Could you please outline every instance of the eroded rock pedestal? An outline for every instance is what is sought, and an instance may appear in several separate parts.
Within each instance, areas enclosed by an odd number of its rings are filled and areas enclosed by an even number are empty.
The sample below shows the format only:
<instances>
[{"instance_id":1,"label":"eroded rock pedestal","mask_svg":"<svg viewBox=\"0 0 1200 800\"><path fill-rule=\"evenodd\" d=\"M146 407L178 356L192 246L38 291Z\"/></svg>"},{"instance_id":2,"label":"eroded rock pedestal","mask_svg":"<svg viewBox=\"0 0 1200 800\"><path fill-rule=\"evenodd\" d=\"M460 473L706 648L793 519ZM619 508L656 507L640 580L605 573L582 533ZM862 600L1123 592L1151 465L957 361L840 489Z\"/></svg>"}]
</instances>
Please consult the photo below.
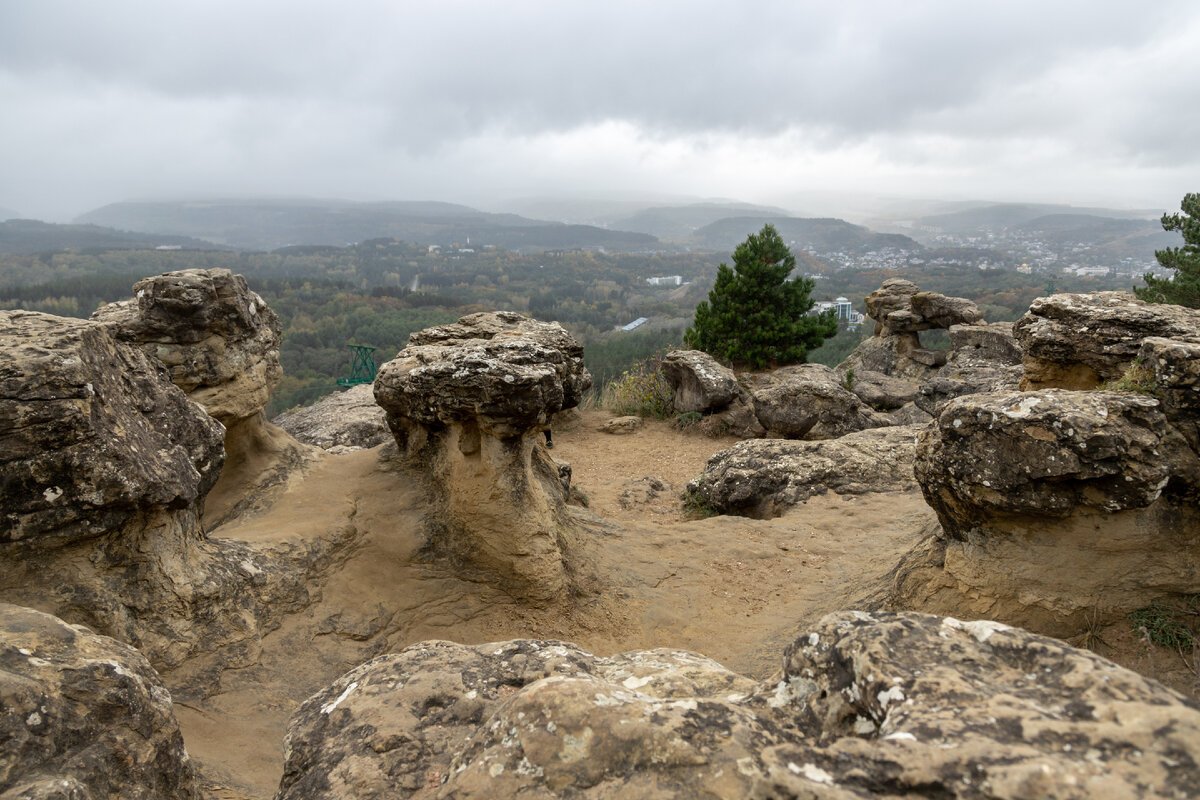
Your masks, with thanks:
<instances>
[{"instance_id":1,"label":"eroded rock pedestal","mask_svg":"<svg viewBox=\"0 0 1200 800\"><path fill-rule=\"evenodd\" d=\"M223 668L256 663L262 630L276 623L287 609L307 599L305 554L303 545L268 555L241 543L207 539L200 521L201 506L223 467L222 426L171 382L164 367L139 348L113 338L107 325L16 310L0 316L0 600L33 607L137 646L158 670L174 669L190 659L199 671L192 686L199 695L215 690L215 678Z\"/></svg>"},{"instance_id":2,"label":"eroded rock pedestal","mask_svg":"<svg viewBox=\"0 0 1200 800\"><path fill-rule=\"evenodd\" d=\"M224 444L227 462L206 513L206 526L213 527L237 514L237 502L253 489L279 482L286 473L305 458L305 448L263 417L263 409L282 376L279 354L281 331L278 317L248 285L243 277L223 268L181 270L143 279L133 286L134 299L104 305L92 318L109 328L116 338L133 344L166 366L172 381L225 427Z\"/></svg>"},{"instance_id":3,"label":"eroded rock pedestal","mask_svg":"<svg viewBox=\"0 0 1200 800\"><path fill-rule=\"evenodd\" d=\"M286 765L277 800L321 800L344 797L547 798L839 798L892 797L999 798L1188 797L1200 792L1200 709L1178 694L1088 652L1005 625L912 614L842 612L827 616L785 650L782 673L764 683L753 682L695 654L671 650L640 651L601 659L565 643L521 640L473 646L428 641L362 665L308 700L293 716L286 741Z\"/></svg>"},{"instance_id":4,"label":"eroded rock pedestal","mask_svg":"<svg viewBox=\"0 0 1200 800\"><path fill-rule=\"evenodd\" d=\"M428 517L432 545L460 562L496 575L505 589L522 598L541 601L556 597L567 587L568 568L563 564L571 547L564 507L567 495L557 466L540 442L554 412L577 406L592 380L583 365L582 348L559 324L539 322L511 312L491 312L465 316L457 323L412 334L407 347L380 369L375 384L375 399L384 410L404 460L429 476L433 507Z\"/></svg>"}]
</instances>

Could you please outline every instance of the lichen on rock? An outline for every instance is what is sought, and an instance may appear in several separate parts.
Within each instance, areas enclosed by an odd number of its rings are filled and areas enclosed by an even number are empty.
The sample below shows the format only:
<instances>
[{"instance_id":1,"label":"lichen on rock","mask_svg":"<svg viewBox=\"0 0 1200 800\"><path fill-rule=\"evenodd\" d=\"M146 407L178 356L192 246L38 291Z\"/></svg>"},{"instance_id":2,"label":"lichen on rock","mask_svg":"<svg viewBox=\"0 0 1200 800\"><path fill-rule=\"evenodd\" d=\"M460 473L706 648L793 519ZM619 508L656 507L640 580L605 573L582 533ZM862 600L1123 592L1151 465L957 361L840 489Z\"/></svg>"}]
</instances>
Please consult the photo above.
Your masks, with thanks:
<instances>
[{"instance_id":1,"label":"lichen on rock","mask_svg":"<svg viewBox=\"0 0 1200 800\"><path fill-rule=\"evenodd\" d=\"M559 596L567 586L565 559L570 548L570 533L559 469L541 444L542 433L556 412L576 406L592 383L582 359L582 348L559 324L539 322L510 311L467 315L454 324L412 334L407 347L380 369L373 389L405 461L428 477L432 503L428 521L432 546L466 566L475 567L500 578L504 588L519 597L540 602Z\"/></svg>"}]
</instances>

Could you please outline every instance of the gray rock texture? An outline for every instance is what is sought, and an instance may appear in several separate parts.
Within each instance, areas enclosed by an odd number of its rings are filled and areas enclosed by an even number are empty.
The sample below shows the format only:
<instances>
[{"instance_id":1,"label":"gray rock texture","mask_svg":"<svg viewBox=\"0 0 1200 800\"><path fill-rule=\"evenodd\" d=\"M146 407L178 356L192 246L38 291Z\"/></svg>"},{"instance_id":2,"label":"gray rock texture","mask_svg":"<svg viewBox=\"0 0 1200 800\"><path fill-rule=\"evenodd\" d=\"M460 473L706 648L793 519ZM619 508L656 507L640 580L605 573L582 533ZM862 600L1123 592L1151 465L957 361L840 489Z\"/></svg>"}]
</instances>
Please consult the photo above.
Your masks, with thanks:
<instances>
[{"instance_id":1,"label":"gray rock texture","mask_svg":"<svg viewBox=\"0 0 1200 800\"><path fill-rule=\"evenodd\" d=\"M38 608L138 647L157 669L175 669L188 662L196 678L179 680L201 694L212 691L221 669L255 663L261 635L289 608L306 601L311 568L333 543L280 545L268 553L237 542L208 540L201 525L200 509L222 466L222 426L171 382L163 365L136 347L112 338L108 326L31 312L0 312L0 507L4 522L0 535L0 600Z\"/></svg>"},{"instance_id":2,"label":"gray rock texture","mask_svg":"<svg viewBox=\"0 0 1200 800\"><path fill-rule=\"evenodd\" d=\"M710 457L702 474L689 483L686 491L702 499L718 512L764 518L777 516L814 495L830 491L840 494L855 494L912 489L916 487L912 472L916 442L923 425L873 429L849 434L833 440L802 442L783 440L750 440L741 442Z\"/></svg>"},{"instance_id":3,"label":"gray rock texture","mask_svg":"<svg viewBox=\"0 0 1200 800\"><path fill-rule=\"evenodd\" d=\"M276 800L377 797L760 798L973 797L1188 797L1200 791L1200 709L1180 695L1085 651L1005 625L912 614L842 612L826 617L787 648L781 673L763 684L749 681L700 656L678 651L641 651L601 659L564 643L522 640L473 646L429 641L358 667L307 701L292 718L285 745L286 767Z\"/></svg>"},{"instance_id":4,"label":"gray rock texture","mask_svg":"<svg viewBox=\"0 0 1200 800\"><path fill-rule=\"evenodd\" d=\"M666 353L661 362L661 369L673 388L672 404L677 412L709 412L726 407L739 393L738 381L732 370L719 364L712 356L697 350L677 350Z\"/></svg>"},{"instance_id":5,"label":"gray rock texture","mask_svg":"<svg viewBox=\"0 0 1200 800\"><path fill-rule=\"evenodd\" d=\"M771 435L797 439L831 439L852 432L888 424L887 419L876 413L845 387L845 378L833 369L819 364L798 364L749 377L749 391L755 416L759 424Z\"/></svg>"},{"instance_id":6,"label":"gray rock texture","mask_svg":"<svg viewBox=\"0 0 1200 800\"><path fill-rule=\"evenodd\" d=\"M271 421L299 441L328 450L335 448L370 449L392 439L387 425L385 411L375 402L372 385L362 384L327 396L312 405L283 413Z\"/></svg>"},{"instance_id":7,"label":"gray rock texture","mask_svg":"<svg viewBox=\"0 0 1200 800\"><path fill-rule=\"evenodd\" d=\"M32 609L0 603L0 796L6 800L21 798L127 798L131 800L199 800L200 796L171 702L171 697L159 677L137 649Z\"/></svg>"},{"instance_id":8,"label":"gray rock texture","mask_svg":"<svg viewBox=\"0 0 1200 800\"><path fill-rule=\"evenodd\" d=\"M1200 462L1181 434L1170 425L1159 401L1136 393L1044 390L969 395L949 401L918 444L914 473L941 523L942 533L930 549L902 564L897 574L897 606L949 610L1016 623L1056 635L1073 635L1086 621L1113 621L1163 595L1200 592L1200 522L1195 501Z\"/></svg>"},{"instance_id":9,"label":"gray rock texture","mask_svg":"<svg viewBox=\"0 0 1200 800\"><path fill-rule=\"evenodd\" d=\"M225 269L188 269L143 279L133 286L135 299L104 305L92 318L111 328L116 338L134 343L168 367L172 381L214 417L227 425L233 420L249 417L262 411L283 374L279 361L280 327L278 317L246 283L244 278Z\"/></svg>"},{"instance_id":10,"label":"gray rock texture","mask_svg":"<svg viewBox=\"0 0 1200 800\"><path fill-rule=\"evenodd\" d=\"M577 406L592 379L583 365L582 348L558 323L542 323L511 312L491 312L465 316L456 323L412 334L408 346L379 370L373 391L405 460L428 475L431 493L430 536L432 546L463 564L498 578L507 591L525 600L545 601L559 596L568 587L564 562L571 545L565 510L566 497L557 466L541 445L541 433L556 412Z\"/></svg>"},{"instance_id":11,"label":"gray rock texture","mask_svg":"<svg viewBox=\"0 0 1200 800\"><path fill-rule=\"evenodd\" d=\"M1146 303L1125 292L1098 292L1083 294L1058 294L1034 300L1028 312L1014 324L1014 333L1024 352L1024 377L1021 389L1051 388L1090 389L1121 376L1137 356L1145 339L1151 336L1200 344L1200 311L1173 305Z\"/></svg>"},{"instance_id":12,"label":"gray rock texture","mask_svg":"<svg viewBox=\"0 0 1200 800\"><path fill-rule=\"evenodd\" d=\"M864 370L860 372L844 373L843 381L849 384L849 390L865 404L878 411L894 411L913 401L916 396L919 387L916 382L890 376L883 373L869 370Z\"/></svg>"}]
</instances>

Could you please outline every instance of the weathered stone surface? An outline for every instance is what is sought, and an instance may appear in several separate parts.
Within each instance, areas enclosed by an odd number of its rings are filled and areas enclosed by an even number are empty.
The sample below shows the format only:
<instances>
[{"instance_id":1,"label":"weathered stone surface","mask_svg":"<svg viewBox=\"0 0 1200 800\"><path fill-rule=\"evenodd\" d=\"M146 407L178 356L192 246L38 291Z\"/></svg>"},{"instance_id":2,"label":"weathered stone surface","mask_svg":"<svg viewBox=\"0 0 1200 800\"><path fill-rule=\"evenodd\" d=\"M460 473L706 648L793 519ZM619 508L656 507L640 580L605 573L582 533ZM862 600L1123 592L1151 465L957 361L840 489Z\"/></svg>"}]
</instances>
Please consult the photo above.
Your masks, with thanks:
<instances>
[{"instance_id":1,"label":"weathered stone surface","mask_svg":"<svg viewBox=\"0 0 1200 800\"><path fill-rule=\"evenodd\" d=\"M285 412L272 421L299 441L328 450L335 448L371 448L391 440L384 410L375 402L372 384L363 384L327 396L310 406Z\"/></svg>"},{"instance_id":2,"label":"weathered stone surface","mask_svg":"<svg viewBox=\"0 0 1200 800\"><path fill-rule=\"evenodd\" d=\"M876 414L844 386L842 375L828 367L818 364L800 364L753 376L751 392L756 419L771 434L788 438L826 439L839 437L847 433L888 424L885 419Z\"/></svg>"},{"instance_id":3,"label":"weathered stone surface","mask_svg":"<svg viewBox=\"0 0 1200 800\"><path fill-rule=\"evenodd\" d=\"M610 419L605 421L600 428L601 432L613 435L626 435L634 433L641 429L644 423L641 417L630 415Z\"/></svg>"},{"instance_id":4,"label":"weathered stone surface","mask_svg":"<svg viewBox=\"0 0 1200 800\"><path fill-rule=\"evenodd\" d=\"M1013 323L999 322L998 323L956 324L948 327L948 335L955 358L1000 365L1020 365L1022 361L1022 351L1013 333Z\"/></svg>"},{"instance_id":5,"label":"weathered stone surface","mask_svg":"<svg viewBox=\"0 0 1200 800\"><path fill-rule=\"evenodd\" d=\"M1144 340L1138 354L1138 358L1149 376L1167 419L1186 439L1194 451L1200 451L1200 342L1193 342L1151 337Z\"/></svg>"},{"instance_id":6,"label":"weathered stone surface","mask_svg":"<svg viewBox=\"0 0 1200 800\"><path fill-rule=\"evenodd\" d=\"M167 689L143 656L135 648L34 610L0 602L0 798L106 798L199 800L199 793Z\"/></svg>"},{"instance_id":7,"label":"weathered stone surface","mask_svg":"<svg viewBox=\"0 0 1200 800\"><path fill-rule=\"evenodd\" d=\"M286 742L286 767L276 800L379 796L480 798L512 797L649 798L682 797L742 798L985 797L1187 797L1200 790L1200 709L1172 691L1083 650L1002 625L912 614L843 612L826 617L787 648L782 674L758 685L694 654L662 650L599 658L562 643L521 640L470 647L430 641L359 667L307 701L293 717Z\"/></svg>"},{"instance_id":8,"label":"weathered stone surface","mask_svg":"<svg viewBox=\"0 0 1200 800\"><path fill-rule=\"evenodd\" d=\"M114 340L104 327L87 321L22 311L0 312L0 489L3 493L0 545L10 553L68 545L137 522L154 510L180 509L196 504L216 482L224 457L221 446L224 429L171 384L161 366L136 349Z\"/></svg>"},{"instance_id":9,"label":"weathered stone surface","mask_svg":"<svg viewBox=\"0 0 1200 800\"><path fill-rule=\"evenodd\" d=\"M870 370L864 370L860 372L855 371L852 376L845 374L844 380L850 383L850 389L862 402L879 411L889 411L897 409L914 400L919 386L916 382Z\"/></svg>"},{"instance_id":10,"label":"weathered stone surface","mask_svg":"<svg viewBox=\"0 0 1200 800\"><path fill-rule=\"evenodd\" d=\"M110 328L117 338L134 343L167 366L173 382L223 424L261 412L283 373L279 363L280 323L273 311L248 287L244 278L225 269L188 269L143 279L133 286L135 299L103 306L92 317Z\"/></svg>"},{"instance_id":11,"label":"weathered stone surface","mask_svg":"<svg viewBox=\"0 0 1200 800\"><path fill-rule=\"evenodd\" d=\"M698 495L719 512L766 518L779 515L791 507L827 490L846 495L916 488L912 470L916 440L923 426L881 428L853 433L831 440L808 442L780 440L752 440L740 442L710 458L703 473L688 484L687 491Z\"/></svg>"},{"instance_id":12,"label":"weathered stone surface","mask_svg":"<svg viewBox=\"0 0 1200 800\"><path fill-rule=\"evenodd\" d=\"M1200 311L1172 305L1146 303L1125 292L1098 292L1083 294L1058 294L1034 300L1028 312L1014 324L1014 333L1024 352L1025 375L1021 389L1051 388L1091 389L1106 381L1118 379L1135 359L1146 337L1159 337L1200 344Z\"/></svg>"},{"instance_id":13,"label":"weathered stone surface","mask_svg":"<svg viewBox=\"0 0 1200 800\"><path fill-rule=\"evenodd\" d=\"M893 605L999 619L1055 635L1073 635L1086 625L1111 622L1163 595L1200 592L1200 519L1194 499L1200 474L1195 453L1168 423L1158 400L1132 393L1046 391L976 394L949 401L917 447L915 474L943 527L940 535L897 569Z\"/></svg>"},{"instance_id":14,"label":"weathered stone surface","mask_svg":"<svg viewBox=\"0 0 1200 800\"><path fill-rule=\"evenodd\" d=\"M198 658L212 668L194 687L201 694L215 689L214 678L227 666L247 666L257 659L259 637L291 606L305 602L312 554L305 545L266 554L243 544L207 540L200 523L200 508L222 465L222 426L170 382L163 366L132 345L115 340L106 327L90 321L60 318L31 312L0 312L0 507L4 523L0 531L0 600L34 607L134 645L161 671Z\"/></svg>"},{"instance_id":15,"label":"weathered stone surface","mask_svg":"<svg viewBox=\"0 0 1200 800\"><path fill-rule=\"evenodd\" d=\"M950 329L952 351L945 365L921 384L915 398L916 405L929 414L936 416L949 400L964 395L1017 389L1023 374L1020 353L1011 334L1011 325L1000 323L993 325L968 326L959 324Z\"/></svg>"},{"instance_id":16,"label":"weathered stone surface","mask_svg":"<svg viewBox=\"0 0 1200 800\"><path fill-rule=\"evenodd\" d=\"M677 350L666 353L661 362L661 369L673 388L673 406L677 412L707 412L724 408L737 396L739 389L736 378L732 370L719 364L713 357L699 350Z\"/></svg>"},{"instance_id":17,"label":"weathered stone surface","mask_svg":"<svg viewBox=\"0 0 1200 800\"><path fill-rule=\"evenodd\" d=\"M558 323L542 323L508 311L465 315L458 323L412 334L409 345L378 371L373 395L386 414L388 423L406 462L429 475L431 496L430 544L453 559L499 578L505 590L522 599L544 601L559 596L566 588L565 559L570 548L566 501L557 466L540 443L553 414L576 405L592 381L582 362L582 348Z\"/></svg>"}]
</instances>

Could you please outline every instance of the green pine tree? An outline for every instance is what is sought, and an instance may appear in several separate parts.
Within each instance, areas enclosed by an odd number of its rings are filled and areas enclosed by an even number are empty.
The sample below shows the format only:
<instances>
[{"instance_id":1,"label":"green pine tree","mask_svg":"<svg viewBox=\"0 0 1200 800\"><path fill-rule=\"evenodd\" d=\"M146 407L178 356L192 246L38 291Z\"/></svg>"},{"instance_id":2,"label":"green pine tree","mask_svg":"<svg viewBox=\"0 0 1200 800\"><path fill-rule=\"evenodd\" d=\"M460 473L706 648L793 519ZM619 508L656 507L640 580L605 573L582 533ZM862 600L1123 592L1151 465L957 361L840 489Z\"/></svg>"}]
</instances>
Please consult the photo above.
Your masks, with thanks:
<instances>
[{"instance_id":1,"label":"green pine tree","mask_svg":"<svg viewBox=\"0 0 1200 800\"><path fill-rule=\"evenodd\" d=\"M786 280L796 265L795 258L772 225L768 224L757 234L752 234L732 253L733 269L722 263L709 298L698 305L692 325L685 334L686 344L722 360L759 369L767 366L803 362L807 354L837 333L837 320L831 313L815 316L806 315L813 305L810 295L814 282L805 278Z\"/></svg>"},{"instance_id":2,"label":"green pine tree","mask_svg":"<svg viewBox=\"0 0 1200 800\"><path fill-rule=\"evenodd\" d=\"M1155 256L1161 266L1175 270L1175 274L1168 278L1157 278L1148 273L1144 276L1147 287L1134 289L1139 298L1151 302L1176 304L1200 309L1200 193L1186 193L1181 204L1182 213L1166 214L1160 219L1163 227L1166 231L1180 230L1184 240L1184 246L1156 251Z\"/></svg>"}]
</instances>

